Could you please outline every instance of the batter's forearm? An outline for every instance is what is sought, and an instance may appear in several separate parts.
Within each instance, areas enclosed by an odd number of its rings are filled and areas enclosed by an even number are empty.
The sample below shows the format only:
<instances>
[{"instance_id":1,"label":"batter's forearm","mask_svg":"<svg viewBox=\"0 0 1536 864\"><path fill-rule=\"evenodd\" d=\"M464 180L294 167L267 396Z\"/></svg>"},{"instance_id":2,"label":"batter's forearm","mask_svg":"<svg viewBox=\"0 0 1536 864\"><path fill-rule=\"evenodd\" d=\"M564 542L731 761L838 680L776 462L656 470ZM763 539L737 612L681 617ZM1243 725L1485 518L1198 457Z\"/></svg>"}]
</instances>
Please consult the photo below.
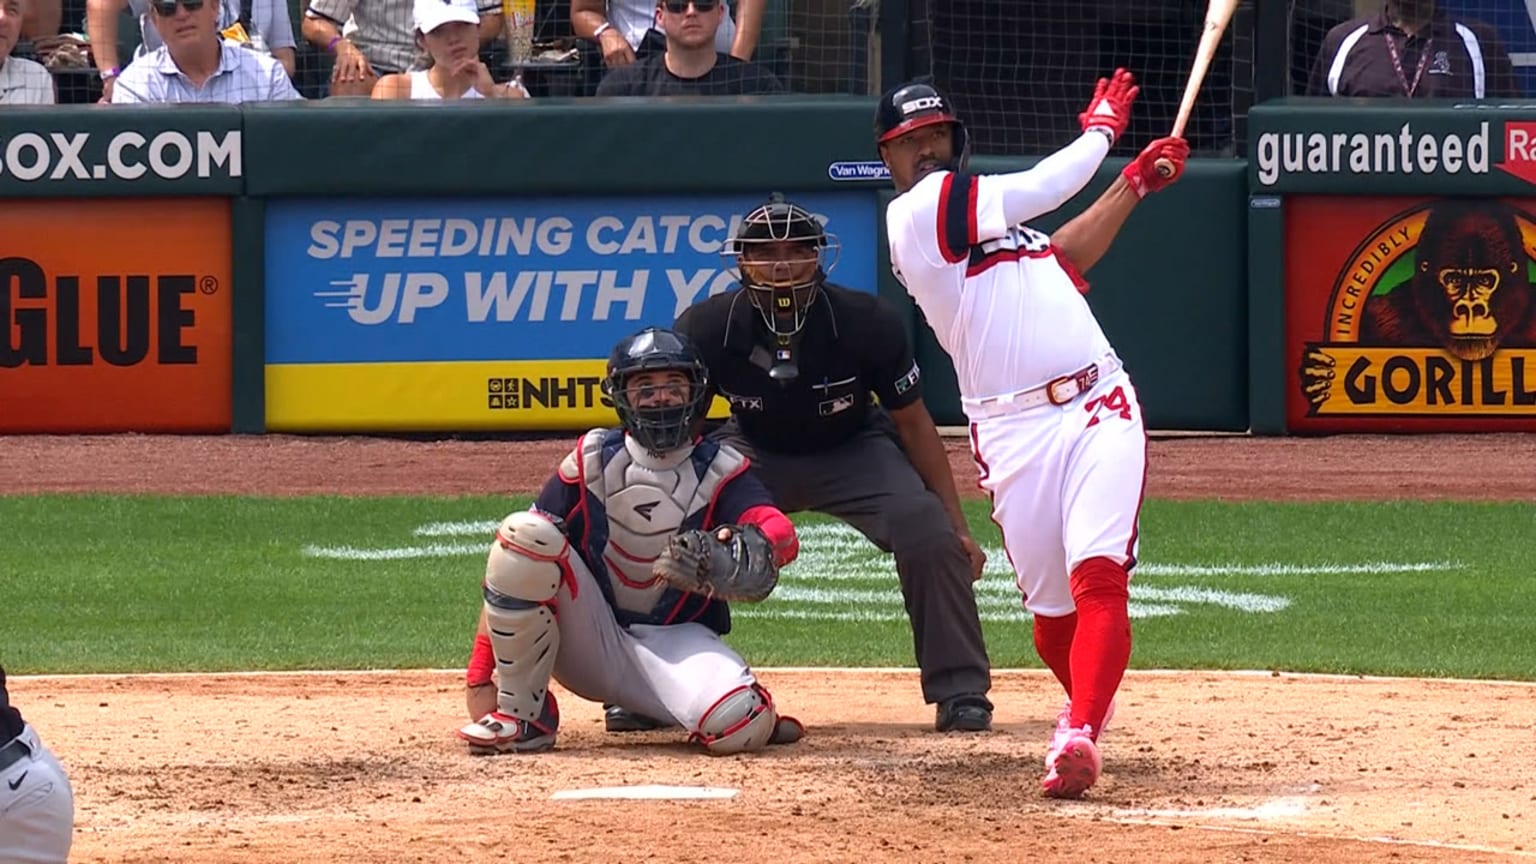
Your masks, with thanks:
<instances>
[{"instance_id":1,"label":"batter's forearm","mask_svg":"<svg viewBox=\"0 0 1536 864\"><path fill-rule=\"evenodd\" d=\"M1000 188L1001 202L1005 224L1009 226L1030 221L1059 208L1084 188L1092 179L1109 151L1109 140L1101 133L1094 131L1084 133L1080 138L1025 171L993 176Z\"/></svg>"},{"instance_id":2,"label":"batter's forearm","mask_svg":"<svg viewBox=\"0 0 1536 864\"><path fill-rule=\"evenodd\" d=\"M1053 244L1079 271L1085 273L1103 257L1139 200L1129 183L1122 176L1116 178L1107 190L1083 212L1059 228L1051 237Z\"/></svg>"}]
</instances>

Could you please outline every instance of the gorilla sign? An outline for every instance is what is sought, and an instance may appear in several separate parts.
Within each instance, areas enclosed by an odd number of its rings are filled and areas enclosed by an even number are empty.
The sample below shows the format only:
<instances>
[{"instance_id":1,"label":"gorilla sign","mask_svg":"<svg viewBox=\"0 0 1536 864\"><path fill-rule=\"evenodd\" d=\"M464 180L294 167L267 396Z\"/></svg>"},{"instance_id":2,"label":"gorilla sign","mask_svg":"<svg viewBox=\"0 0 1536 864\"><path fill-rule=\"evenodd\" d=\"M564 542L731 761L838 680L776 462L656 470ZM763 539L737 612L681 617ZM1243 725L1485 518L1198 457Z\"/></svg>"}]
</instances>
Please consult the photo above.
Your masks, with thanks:
<instances>
[{"instance_id":1,"label":"gorilla sign","mask_svg":"<svg viewBox=\"0 0 1536 864\"><path fill-rule=\"evenodd\" d=\"M1536 289L1531 282L1536 253L1536 218L1510 201L1471 198L1424 201L1404 209L1401 199L1297 199L1297 211L1287 212L1287 263L1288 345L1294 360L1288 419L1292 430L1345 431L1536 429Z\"/></svg>"}]
</instances>

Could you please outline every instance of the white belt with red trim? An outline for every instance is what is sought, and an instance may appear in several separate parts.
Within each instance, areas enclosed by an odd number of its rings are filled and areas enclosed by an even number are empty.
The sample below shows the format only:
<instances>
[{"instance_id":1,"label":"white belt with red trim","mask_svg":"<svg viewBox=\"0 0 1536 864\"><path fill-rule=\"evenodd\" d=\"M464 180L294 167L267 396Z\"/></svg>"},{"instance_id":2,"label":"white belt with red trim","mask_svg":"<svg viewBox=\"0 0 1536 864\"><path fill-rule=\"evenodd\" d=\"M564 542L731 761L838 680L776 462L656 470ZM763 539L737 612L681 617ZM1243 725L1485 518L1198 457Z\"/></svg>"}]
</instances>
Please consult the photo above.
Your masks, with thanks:
<instances>
[{"instance_id":1,"label":"white belt with red trim","mask_svg":"<svg viewBox=\"0 0 1536 864\"><path fill-rule=\"evenodd\" d=\"M1099 360L1073 372L1052 379L1044 384L1029 389L983 398L961 398L962 406L968 418L975 420L1005 415L1048 404L1059 406L1067 404L1093 388L1101 378L1114 373L1122 367L1122 361L1115 354L1109 354Z\"/></svg>"}]
</instances>

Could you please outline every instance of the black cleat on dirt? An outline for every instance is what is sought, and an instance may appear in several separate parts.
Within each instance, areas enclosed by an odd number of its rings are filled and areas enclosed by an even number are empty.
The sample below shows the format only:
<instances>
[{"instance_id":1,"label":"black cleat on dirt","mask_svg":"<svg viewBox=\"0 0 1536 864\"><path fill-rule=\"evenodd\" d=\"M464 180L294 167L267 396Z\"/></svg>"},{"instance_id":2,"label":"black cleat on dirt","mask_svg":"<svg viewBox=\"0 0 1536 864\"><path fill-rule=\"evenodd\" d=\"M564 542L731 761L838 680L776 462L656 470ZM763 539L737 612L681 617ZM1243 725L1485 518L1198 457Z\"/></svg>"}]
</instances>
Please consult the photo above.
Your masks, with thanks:
<instances>
[{"instance_id":1,"label":"black cleat on dirt","mask_svg":"<svg viewBox=\"0 0 1536 864\"><path fill-rule=\"evenodd\" d=\"M655 719L638 713L628 711L620 706L616 705L605 705L605 727L607 732L614 733L652 731L659 729L668 728L674 724Z\"/></svg>"},{"instance_id":2,"label":"black cleat on dirt","mask_svg":"<svg viewBox=\"0 0 1536 864\"><path fill-rule=\"evenodd\" d=\"M993 705L982 695L962 695L943 702L937 707L935 727L938 732L960 731L965 732L982 732L991 730L992 713Z\"/></svg>"}]
</instances>

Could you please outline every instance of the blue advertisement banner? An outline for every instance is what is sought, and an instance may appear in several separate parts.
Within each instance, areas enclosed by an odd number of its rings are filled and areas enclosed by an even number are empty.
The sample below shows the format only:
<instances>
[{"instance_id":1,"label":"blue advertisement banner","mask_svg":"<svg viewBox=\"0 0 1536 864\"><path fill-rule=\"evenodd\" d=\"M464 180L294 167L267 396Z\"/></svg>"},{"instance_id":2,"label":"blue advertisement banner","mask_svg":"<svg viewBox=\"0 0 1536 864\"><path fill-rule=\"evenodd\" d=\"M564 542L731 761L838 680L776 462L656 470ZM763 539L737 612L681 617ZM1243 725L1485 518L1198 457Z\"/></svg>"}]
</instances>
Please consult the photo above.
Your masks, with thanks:
<instances>
[{"instance_id":1,"label":"blue advertisement banner","mask_svg":"<svg viewBox=\"0 0 1536 864\"><path fill-rule=\"evenodd\" d=\"M737 286L720 250L743 216L767 196L711 197L340 200L274 200L266 206L266 362L280 364L605 358L617 340L647 325L667 326L691 303ZM852 289L876 293L877 212L873 193L808 194L791 198L824 220L842 247L830 280Z\"/></svg>"}]
</instances>

